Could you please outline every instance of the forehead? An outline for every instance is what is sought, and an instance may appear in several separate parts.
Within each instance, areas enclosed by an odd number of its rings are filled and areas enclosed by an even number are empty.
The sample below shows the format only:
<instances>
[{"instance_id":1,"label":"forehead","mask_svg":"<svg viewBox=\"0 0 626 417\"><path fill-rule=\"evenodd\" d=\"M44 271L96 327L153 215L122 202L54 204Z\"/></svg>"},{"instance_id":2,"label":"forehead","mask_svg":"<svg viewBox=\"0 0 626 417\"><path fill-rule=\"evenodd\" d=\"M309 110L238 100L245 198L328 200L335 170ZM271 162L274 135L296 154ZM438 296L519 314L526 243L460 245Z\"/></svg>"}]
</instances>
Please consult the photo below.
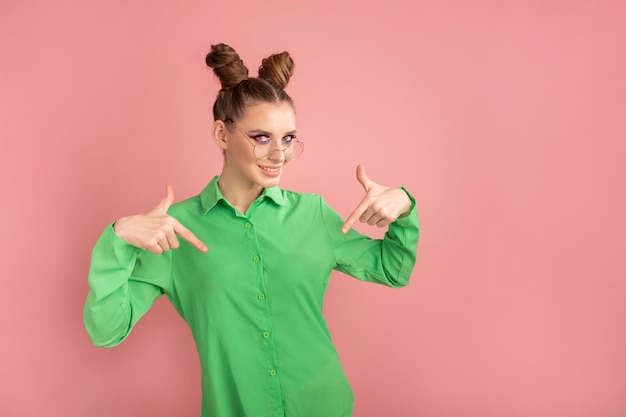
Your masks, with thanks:
<instances>
[{"instance_id":1,"label":"forehead","mask_svg":"<svg viewBox=\"0 0 626 417\"><path fill-rule=\"evenodd\" d=\"M247 129L260 129L272 132L274 131L279 132L291 131L296 129L296 121L295 112L292 106L288 103L267 103L263 102L250 105L246 108L245 112L238 122Z\"/></svg>"}]
</instances>

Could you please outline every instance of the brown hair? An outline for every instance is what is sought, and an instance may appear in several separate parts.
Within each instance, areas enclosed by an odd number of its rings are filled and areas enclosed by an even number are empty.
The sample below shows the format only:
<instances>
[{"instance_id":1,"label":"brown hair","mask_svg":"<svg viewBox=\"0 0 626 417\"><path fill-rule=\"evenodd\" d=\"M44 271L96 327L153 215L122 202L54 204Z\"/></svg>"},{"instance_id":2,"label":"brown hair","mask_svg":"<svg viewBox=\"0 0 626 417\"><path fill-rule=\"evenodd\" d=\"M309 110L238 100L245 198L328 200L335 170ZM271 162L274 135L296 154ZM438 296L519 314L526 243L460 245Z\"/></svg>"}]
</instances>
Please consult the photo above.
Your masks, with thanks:
<instances>
[{"instance_id":1,"label":"brown hair","mask_svg":"<svg viewBox=\"0 0 626 417\"><path fill-rule=\"evenodd\" d=\"M220 43L211 47L211 52L206 55L206 64L211 67L221 83L221 88L218 93L217 98L213 106L214 120L235 121L242 116L247 106L254 103L261 102L277 103L286 102L293 106L293 101L284 90L294 72L295 64L288 52L282 52L263 59L258 71L258 78L248 77L248 70L235 50L226 44Z\"/></svg>"}]
</instances>

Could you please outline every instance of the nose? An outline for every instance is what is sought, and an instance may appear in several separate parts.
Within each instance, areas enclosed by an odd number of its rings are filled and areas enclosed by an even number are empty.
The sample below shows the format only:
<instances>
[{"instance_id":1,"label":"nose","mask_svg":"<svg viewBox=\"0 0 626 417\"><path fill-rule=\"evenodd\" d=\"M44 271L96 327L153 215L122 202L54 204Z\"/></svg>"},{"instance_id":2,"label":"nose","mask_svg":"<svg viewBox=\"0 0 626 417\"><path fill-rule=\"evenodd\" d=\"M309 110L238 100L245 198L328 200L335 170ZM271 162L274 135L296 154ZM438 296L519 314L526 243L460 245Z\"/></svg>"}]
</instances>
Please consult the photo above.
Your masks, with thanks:
<instances>
[{"instance_id":1,"label":"nose","mask_svg":"<svg viewBox=\"0 0 626 417\"><path fill-rule=\"evenodd\" d=\"M280 140L275 140L270 144L271 148L269 152L268 159L279 162L285 161L286 157L285 152L286 154L287 147L283 145Z\"/></svg>"},{"instance_id":2,"label":"nose","mask_svg":"<svg viewBox=\"0 0 626 417\"><path fill-rule=\"evenodd\" d=\"M269 156L268 154L268 159L269 159L276 162L284 162L286 159L285 152L286 148L283 147L283 149L277 148L271 150Z\"/></svg>"}]
</instances>

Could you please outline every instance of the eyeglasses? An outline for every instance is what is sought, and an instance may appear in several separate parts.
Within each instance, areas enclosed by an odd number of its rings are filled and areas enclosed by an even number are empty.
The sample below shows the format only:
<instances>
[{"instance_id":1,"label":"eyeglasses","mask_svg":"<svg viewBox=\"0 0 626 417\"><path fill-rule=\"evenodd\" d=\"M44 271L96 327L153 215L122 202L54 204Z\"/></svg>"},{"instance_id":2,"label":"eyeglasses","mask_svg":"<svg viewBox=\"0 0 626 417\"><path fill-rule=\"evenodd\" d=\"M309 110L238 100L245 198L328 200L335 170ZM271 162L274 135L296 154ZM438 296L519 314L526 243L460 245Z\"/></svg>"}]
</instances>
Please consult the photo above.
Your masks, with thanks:
<instances>
[{"instance_id":1,"label":"eyeglasses","mask_svg":"<svg viewBox=\"0 0 626 417\"><path fill-rule=\"evenodd\" d=\"M244 136L253 147L253 154L258 160L269 159L273 156L275 152L283 152L285 163L294 160L302 154L304 150L304 144L293 135L287 135L281 139L282 149L273 146L273 140L265 133L259 133L251 136L238 128L231 119L226 119L225 122L231 122L235 129Z\"/></svg>"}]
</instances>

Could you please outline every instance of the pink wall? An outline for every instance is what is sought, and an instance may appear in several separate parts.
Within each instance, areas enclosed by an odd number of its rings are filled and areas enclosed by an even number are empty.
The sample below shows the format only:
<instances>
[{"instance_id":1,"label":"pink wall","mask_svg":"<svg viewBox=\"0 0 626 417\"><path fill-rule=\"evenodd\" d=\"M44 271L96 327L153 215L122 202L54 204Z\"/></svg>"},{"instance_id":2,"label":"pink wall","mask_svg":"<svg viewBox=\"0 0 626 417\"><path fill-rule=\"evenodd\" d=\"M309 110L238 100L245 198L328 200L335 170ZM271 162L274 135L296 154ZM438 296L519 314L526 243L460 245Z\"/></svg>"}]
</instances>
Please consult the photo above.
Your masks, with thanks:
<instances>
[{"instance_id":1,"label":"pink wall","mask_svg":"<svg viewBox=\"0 0 626 417\"><path fill-rule=\"evenodd\" d=\"M289 90L298 105L299 129L308 149L284 179L285 188L321 193L344 216L358 203L362 192L354 177L355 164L364 162L372 179L388 185L404 185L416 195L424 227L413 283L402 291L369 285L337 275L331 284L326 305L328 321L357 397L355 417L625 417L626 411L626 282L625 278L626 214L626 3L619 1L319 1L302 4L292 1L158 1L75 1L1 1L0 6L0 141L2 300L0 304L0 415L10 417L45 415L52 417L145 417L198 416L200 397L198 361L189 331L165 299L159 301L126 342L111 351L91 347L82 325L82 312L90 250L103 227L118 217L147 209L160 200L166 183L174 184L179 200L196 194L221 167L221 156L209 139L210 107L218 86L202 62L210 44L223 41L235 46L252 69L268 53L288 49L299 65Z\"/></svg>"}]
</instances>

